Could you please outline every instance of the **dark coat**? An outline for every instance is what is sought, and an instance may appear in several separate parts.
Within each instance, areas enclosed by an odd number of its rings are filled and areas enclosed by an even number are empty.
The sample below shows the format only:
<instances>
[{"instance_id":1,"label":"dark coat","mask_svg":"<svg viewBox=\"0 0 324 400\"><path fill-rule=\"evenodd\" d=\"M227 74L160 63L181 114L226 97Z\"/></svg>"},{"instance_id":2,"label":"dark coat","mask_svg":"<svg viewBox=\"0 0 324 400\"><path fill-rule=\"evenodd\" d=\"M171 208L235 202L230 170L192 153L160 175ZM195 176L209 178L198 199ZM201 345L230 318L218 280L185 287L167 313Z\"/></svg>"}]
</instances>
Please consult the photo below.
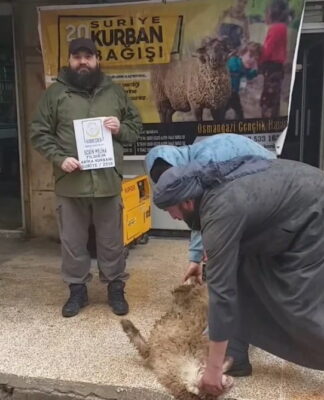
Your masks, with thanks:
<instances>
[{"instance_id":1,"label":"dark coat","mask_svg":"<svg viewBox=\"0 0 324 400\"><path fill-rule=\"evenodd\" d=\"M31 140L33 147L53 163L55 179L55 191L57 195L67 197L109 197L119 195L121 191L121 181L123 173L123 144L135 144L142 129L141 120L137 110L122 87L112 82L110 76L104 76L101 82L92 94L80 89L75 88L68 83L65 69L63 69L57 81L46 90L39 104L31 125ZM96 117L107 117L114 116L120 120L121 124L119 135L113 135L113 142L115 161L115 167L90 170L77 170L70 174L63 171L60 166L67 157L78 158L73 124L73 120Z\"/></svg>"},{"instance_id":2,"label":"dark coat","mask_svg":"<svg viewBox=\"0 0 324 400\"><path fill-rule=\"evenodd\" d=\"M301 163L285 160L275 160L269 169L222 184L205 192L200 204L200 212L203 241L208 256L207 277L209 292L209 338L214 341L222 341L238 336L252 344L287 360L312 368L324 370L324 175L322 171Z\"/></svg>"}]
</instances>

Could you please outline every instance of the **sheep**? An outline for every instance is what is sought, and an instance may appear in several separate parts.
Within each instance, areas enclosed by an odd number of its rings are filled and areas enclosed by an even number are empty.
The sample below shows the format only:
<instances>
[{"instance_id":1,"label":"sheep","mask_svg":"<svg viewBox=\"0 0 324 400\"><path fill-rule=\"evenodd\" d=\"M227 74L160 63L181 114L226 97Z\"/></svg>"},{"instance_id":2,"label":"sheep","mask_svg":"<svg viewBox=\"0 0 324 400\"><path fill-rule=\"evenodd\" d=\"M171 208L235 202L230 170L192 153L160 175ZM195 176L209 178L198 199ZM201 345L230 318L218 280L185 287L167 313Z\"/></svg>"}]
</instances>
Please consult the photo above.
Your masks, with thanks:
<instances>
[{"instance_id":1,"label":"sheep","mask_svg":"<svg viewBox=\"0 0 324 400\"><path fill-rule=\"evenodd\" d=\"M221 40L217 38L207 38L203 42L201 47L197 49L194 58L181 61L174 61L169 64L157 66L152 71L151 81L152 89L156 102L161 122L168 123L172 122L172 117L175 111L179 111L186 112L193 111L196 120L201 122L203 114L203 108L210 109L213 119L218 120L223 113L223 109L226 105L231 95L231 84L230 75L227 66L227 60L229 56L229 51L225 40Z\"/></svg>"},{"instance_id":2,"label":"sheep","mask_svg":"<svg viewBox=\"0 0 324 400\"><path fill-rule=\"evenodd\" d=\"M205 286L192 285L181 285L172 292L173 300L170 310L157 320L147 341L143 337L139 331L132 322L126 319L121 320L121 324L124 331L141 356L144 360L144 365L155 373L160 383L165 386L172 395L178 400L196 400L200 399L215 400L215 396L199 394L198 384L203 374L205 362L208 352L208 339L204 331L207 325L207 291ZM229 389L232 385L233 379L223 374L223 384ZM228 357L224 364L224 371L228 370L232 362Z\"/></svg>"}]
</instances>

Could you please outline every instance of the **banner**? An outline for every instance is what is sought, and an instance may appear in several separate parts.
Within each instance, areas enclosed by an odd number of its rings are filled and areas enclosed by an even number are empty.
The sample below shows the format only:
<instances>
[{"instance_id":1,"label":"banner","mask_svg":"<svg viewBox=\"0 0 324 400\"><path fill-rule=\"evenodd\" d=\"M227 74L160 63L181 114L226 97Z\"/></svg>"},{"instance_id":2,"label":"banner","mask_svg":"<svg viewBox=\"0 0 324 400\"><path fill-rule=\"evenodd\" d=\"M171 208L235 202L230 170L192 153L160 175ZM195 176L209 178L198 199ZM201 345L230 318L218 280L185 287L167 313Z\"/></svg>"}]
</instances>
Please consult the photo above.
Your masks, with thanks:
<instances>
[{"instance_id":1,"label":"banner","mask_svg":"<svg viewBox=\"0 0 324 400\"><path fill-rule=\"evenodd\" d=\"M220 133L236 133L246 135L274 152L274 144L287 126L288 112L294 68L294 58L305 0L190 0L163 3L140 3L123 5L55 6L39 8L39 27L47 86L54 81L60 68L68 63L68 46L70 41L78 37L89 37L96 43L102 69L124 88L141 113L145 130L135 146L126 146L125 155L144 156L154 145L165 144L179 145L188 144L207 136Z\"/></svg>"}]
</instances>

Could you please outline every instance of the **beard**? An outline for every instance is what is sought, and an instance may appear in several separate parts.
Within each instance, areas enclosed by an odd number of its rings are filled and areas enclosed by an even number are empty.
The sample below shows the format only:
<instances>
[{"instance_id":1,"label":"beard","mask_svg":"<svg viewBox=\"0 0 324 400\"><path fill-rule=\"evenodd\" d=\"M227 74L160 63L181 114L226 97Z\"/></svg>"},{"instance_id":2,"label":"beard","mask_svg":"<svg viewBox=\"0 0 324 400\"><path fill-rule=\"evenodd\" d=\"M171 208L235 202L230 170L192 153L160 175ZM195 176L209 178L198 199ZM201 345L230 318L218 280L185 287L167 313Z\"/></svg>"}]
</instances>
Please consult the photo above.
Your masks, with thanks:
<instances>
[{"instance_id":1,"label":"beard","mask_svg":"<svg viewBox=\"0 0 324 400\"><path fill-rule=\"evenodd\" d=\"M98 86L102 79L102 72L99 64L94 68L79 67L78 69L72 69L69 65L66 69L66 76L69 83L73 86L77 88L87 90L91 90Z\"/></svg>"},{"instance_id":2,"label":"beard","mask_svg":"<svg viewBox=\"0 0 324 400\"><path fill-rule=\"evenodd\" d=\"M185 210L180 206L181 212L182 210L183 220L188 226L191 230L195 230L199 231L201 230L201 226L199 208L199 203L201 202L195 201L194 209L193 211L189 211Z\"/></svg>"}]
</instances>

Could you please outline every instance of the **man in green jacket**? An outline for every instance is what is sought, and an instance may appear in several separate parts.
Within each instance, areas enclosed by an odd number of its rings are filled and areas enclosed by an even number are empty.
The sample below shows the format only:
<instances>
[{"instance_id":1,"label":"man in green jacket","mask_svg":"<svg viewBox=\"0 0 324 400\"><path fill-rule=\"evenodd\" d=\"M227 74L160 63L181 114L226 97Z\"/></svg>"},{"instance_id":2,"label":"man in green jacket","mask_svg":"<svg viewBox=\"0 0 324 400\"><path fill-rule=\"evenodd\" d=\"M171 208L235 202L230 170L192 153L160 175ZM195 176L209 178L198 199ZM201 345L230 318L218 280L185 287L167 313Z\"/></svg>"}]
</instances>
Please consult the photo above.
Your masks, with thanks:
<instances>
[{"instance_id":1,"label":"man in green jacket","mask_svg":"<svg viewBox=\"0 0 324 400\"><path fill-rule=\"evenodd\" d=\"M86 283L91 280L90 267L91 260L87 248L89 224L94 223L96 235L98 267L100 272L100 280L108 285L108 303L116 315L125 315L128 311L128 304L124 296L125 281L129 277L125 270L125 261L123 253L121 188L123 155L123 144L135 143L142 128L140 115L122 88L101 71L95 45L90 39L80 38L72 41L69 47L69 66L62 69L56 82L46 90L40 102L31 126L31 140L33 147L53 163L55 179L55 192L57 196L57 210L60 235L62 246L62 273L64 281L69 284L70 296L62 310L63 317L69 317L77 315L81 308L88 304L88 300ZM82 170L78 157L73 120L105 116L104 126L112 132L115 163L115 167L98 169Z\"/></svg>"}]
</instances>

